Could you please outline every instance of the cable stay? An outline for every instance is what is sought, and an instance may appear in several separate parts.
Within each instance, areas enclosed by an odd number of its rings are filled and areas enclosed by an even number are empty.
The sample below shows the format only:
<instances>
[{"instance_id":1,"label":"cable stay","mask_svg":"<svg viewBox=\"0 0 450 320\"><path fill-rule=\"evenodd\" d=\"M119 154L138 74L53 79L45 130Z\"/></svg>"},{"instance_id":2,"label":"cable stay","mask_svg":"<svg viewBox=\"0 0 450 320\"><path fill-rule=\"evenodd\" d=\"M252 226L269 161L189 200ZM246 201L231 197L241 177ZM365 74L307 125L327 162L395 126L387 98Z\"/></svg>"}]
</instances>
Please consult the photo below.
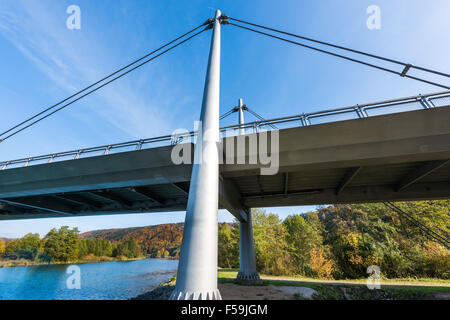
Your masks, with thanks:
<instances>
[{"instance_id":1,"label":"cable stay","mask_svg":"<svg viewBox=\"0 0 450 320\"><path fill-rule=\"evenodd\" d=\"M266 121L267 120L254 111L247 107L247 111L254 115L257 118L262 121ZM268 125L274 129L278 129L278 127L274 125L269 123Z\"/></svg>"},{"instance_id":2,"label":"cable stay","mask_svg":"<svg viewBox=\"0 0 450 320\"><path fill-rule=\"evenodd\" d=\"M207 21L196 27L167 43L136 60L108 75L70 96L66 98L38 113L16 125L1 133L0 132L0 137L16 129L16 130L5 137L0 139L0 143L26 129L81 99L135 70L182 44L202 33L210 27L212 20L208 19ZM202 26L206 26L204 29L188 37L165 50L154 56L142 62L140 62L145 59L167 47L202 27ZM57 107L75 97L77 98L58 108L52 112L45 115L25 126L19 129L18 128L36 118ZM109 79L118 74L119 75L78 97L77 96L84 92ZM132 65L134 67L122 73L121 72L131 67ZM139 61L140 64L136 65Z\"/></svg>"},{"instance_id":3,"label":"cable stay","mask_svg":"<svg viewBox=\"0 0 450 320\"><path fill-rule=\"evenodd\" d=\"M383 202L383 204L389 208L394 211L402 217L403 217L418 227L432 240L436 241L440 243L448 249L450 249L450 243L448 235L444 236L434 231L401 209L393 204L394 203L387 202Z\"/></svg>"},{"instance_id":4,"label":"cable stay","mask_svg":"<svg viewBox=\"0 0 450 320\"><path fill-rule=\"evenodd\" d=\"M236 112L238 110L235 110L236 108L237 107L233 108L227 112L223 114L219 117L219 120L223 120L224 119L230 115Z\"/></svg>"},{"instance_id":5,"label":"cable stay","mask_svg":"<svg viewBox=\"0 0 450 320\"><path fill-rule=\"evenodd\" d=\"M434 82L421 78L407 74L411 68L450 78L449 74L421 67L361 51L314 39L299 35L241 20L222 15L220 20L222 24L229 24L239 28L306 48L350 61L361 64L404 77L450 90L449 86ZM198 35L203 32L212 28L213 19L210 18L205 22L167 43L101 79L68 97L10 128L0 134L0 142L5 140L32 126L59 111L129 73L137 69ZM228 19L244 24L278 33L342 50L370 57L403 66L404 69L401 72L353 58L329 51L258 30L242 25L230 22ZM259 119L264 120L260 115L246 107L246 110ZM223 119L235 111L231 110L219 118ZM201 28L202 26L206 27L188 37L187 36ZM276 129L276 126L269 124L272 128Z\"/></svg>"},{"instance_id":6,"label":"cable stay","mask_svg":"<svg viewBox=\"0 0 450 320\"><path fill-rule=\"evenodd\" d=\"M220 116L219 120L223 120L224 119L230 115L234 113L239 111L239 107L237 106L235 107L234 107ZM247 111L257 118L262 121L266 121L266 119L261 116L254 111L249 108L244 104L243 107L242 105L243 110ZM279 129L274 125L269 123L268 125L272 127L274 129Z\"/></svg>"},{"instance_id":7,"label":"cable stay","mask_svg":"<svg viewBox=\"0 0 450 320\"><path fill-rule=\"evenodd\" d=\"M404 66L406 68L412 68L427 72L433 73L442 76L450 78L450 74L448 74L433 70L421 67L391 59L353 49L326 42L287 32L253 23L250 22L229 17L229 19L264 29L276 32L309 41L336 48L363 55L378 59L397 64Z\"/></svg>"},{"instance_id":8,"label":"cable stay","mask_svg":"<svg viewBox=\"0 0 450 320\"><path fill-rule=\"evenodd\" d=\"M432 85L447 89L450 89L449 86L434 82L421 78L413 76L408 74L408 71L412 68L446 77L450 77L450 75L445 73L421 67L390 59L359 51L312 39L275 29L266 27L230 17L229 19L268 30L274 31L280 33L310 41L359 54L386 61L404 66L404 68L401 72L360 60L322 49L275 35L231 22L229 24L236 27L249 31L296 45L333 56L353 62L365 65L377 69L401 76Z\"/></svg>"}]
</instances>

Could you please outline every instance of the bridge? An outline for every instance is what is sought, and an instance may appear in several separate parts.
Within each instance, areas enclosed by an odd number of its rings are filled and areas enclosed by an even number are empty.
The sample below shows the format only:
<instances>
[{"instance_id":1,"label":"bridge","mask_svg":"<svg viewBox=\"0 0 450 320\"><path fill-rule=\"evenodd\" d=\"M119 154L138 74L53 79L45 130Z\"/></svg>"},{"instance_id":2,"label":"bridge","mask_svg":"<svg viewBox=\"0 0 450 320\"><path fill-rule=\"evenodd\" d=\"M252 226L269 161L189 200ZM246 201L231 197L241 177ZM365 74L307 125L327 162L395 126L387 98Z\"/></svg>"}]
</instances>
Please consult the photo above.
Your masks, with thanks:
<instances>
[{"instance_id":1,"label":"bridge","mask_svg":"<svg viewBox=\"0 0 450 320\"><path fill-rule=\"evenodd\" d=\"M246 108L241 99L233 110L239 112L239 124L219 128L220 24L230 24L227 17L217 11L215 19L209 19L205 30L213 30L199 130L115 144L0 162L0 220L173 211L187 210L176 288L171 299L221 299L217 286L217 208L227 209L240 223L240 270L237 279L254 282L260 281L255 264L250 208L343 203L358 203L434 199L447 199L450 193L450 90L440 92L271 119L245 123L243 113ZM412 65L406 65L400 76L405 77Z\"/></svg>"},{"instance_id":2,"label":"bridge","mask_svg":"<svg viewBox=\"0 0 450 320\"><path fill-rule=\"evenodd\" d=\"M416 200L447 198L450 193L450 107L450 91L342 108L230 126L221 128L223 135L240 130L248 132L243 136L230 135L221 140L224 163L219 166L222 191L218 193L220 207L228 210L240 220L246 220L244 213L235 210L236 201L246 208L344 203ZM159 137L8 161L0 162L0 220L15 219L169 211L186 210L193 164L174 164L171 157L173 147L188 148L193 155L195 144L191 142L174 144L175 135ZM272 131L279 131L278 171L272 175L260 175L261 168L269 166L260 162L249 164L249 142L263 139L260 135L267 135L268 150L272 150L270 135ZM237 152L237 139L245 139L247 147L242 155ZM183 140L191 140L197 134L192 132L184 135ZM352 119L335 121L344 115ZM231 197L226 190L230 188L235 191ZM284 126L280 129L273 129L270 125ZM227 145L235 145L233 150L227 150Z\"/></svg>"}]
</instances>

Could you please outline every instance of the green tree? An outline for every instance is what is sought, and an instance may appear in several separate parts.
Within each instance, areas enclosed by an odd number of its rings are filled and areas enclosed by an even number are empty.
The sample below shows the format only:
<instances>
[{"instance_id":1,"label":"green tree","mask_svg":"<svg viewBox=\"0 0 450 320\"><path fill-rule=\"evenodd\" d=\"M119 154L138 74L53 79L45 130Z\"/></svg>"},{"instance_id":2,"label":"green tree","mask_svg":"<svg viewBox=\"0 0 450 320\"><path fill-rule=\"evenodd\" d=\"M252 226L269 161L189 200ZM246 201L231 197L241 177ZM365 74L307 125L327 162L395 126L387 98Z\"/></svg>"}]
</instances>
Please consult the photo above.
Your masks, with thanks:
<instances>
[{"instance_id":1,"label":"green tree","mask_svg":"<svg viewBox=\"0 0 450 320\"><path fill-rule=\"evenodd\" d=\"M112 251L113 256L117 257L121 256L125 256L128 258L136 258L140 256L141 256L141 251L140 247L135 240L126 240L128 241L119 242L119 243L115 245L114 249Z\"/></svg>"},{"instance_id":2,"label":"green tree","mask_svg":"<svg viewBox=\"0 0 450 320\"><path fill-rule=\"evenodd\" d=\"M8 257L16 251L20 249L20 242L18 238L17 240L13 240L9 241L6 245L5 252Z\"/></svg>"},{"instance_id":3,"label":"green tree","mask_svg":"<svg viewBox=\"0 0 450 320\"><path fill-rule=\"evenodd\" d=\"M127 257L130 258L136 258L140 256L141 255L141 251L140 247L135 240L127 240L125 242L127 249Z\"/></svg>"},{"instance_id":4,"label":"green tree","mask_svg":"<svg viewBox=\"0 0 450 320\"><path fill-rule=\"evenodd\" d=\"M286 240L286 229L282 222L276 214L267 214L264 210L258 209L254 209L252 212L256 260L257 270L263 273L276 275L292 273L291 261Z\"/></svg>"},{"instance_id":5,"label":"green tree","mask_svg":"<svg viewBox=\"0 0 450 320\"><path fill-rule=\"evenodd\" d=\"M311 257L310 253L313 248L319 248L322 244L322 238L319 232L312 226L300 215L291 215L286 218L283 223L286 230L286 241L288 245L288 250L294 263L294 272L298 274L310 276L315 276L314 272L309 265L310 257Z\"/></svg>"},{"instance_id":6,"label":"green tree","mask_svg":"<svg viewBox=\"0 0 450 320\"><path fill-rule=\"evenodd\" d=\"M35 233L36 234L30 233L29 233L24 236L24 237L20 239L21 247L23 248L27 248L40 249L41 247L41 240L39 234Z\"/></svg>"},{"instance_id":7,"label":"green tree","mask_svg":"<svg viewBox=\"0 0 450 320\"><path fill-rule=\"evenodd\" d=\"M226 268L235 268L239 267L239 232L237 224L220 223L218 227L218 266Z\"/></svg>"},{"instance_id":8,"label":"green tree","mask_svg":"<svg viewBox=\"0 0 450 320\"><path fill-rule=\"evenodd\" d=\"M106 240L102 240L102 255L105 256L112 256L112 245L110 241Z\"/></svg>"},{"instance_id":9,"label":"green tree","mask_svg":"<svg viewBox=\"0 0 450 320\"><path fill-rule=\"evenodd\" d=\"M426 235L417 225L381 204L359 204L355 205L338 205L321 208L317 214L323 228L323 245L329 246L335 263L334 278L359 278L367 276L366 271L368 266L374 264L379 266L383 276L390 278L407 277L435 277L448 278L450 273L443 271L448 264L450 251L426 237ZM446 226L450 225L450 203L447 199L440 201L427 201L396 203L396 205L428 227L446 236Z\"/></svg>"},{"instance_id":10,"label":"green tree","mask_svg":"<svg viewBox=\"0 0 450 320\"><path fill-rule=\"evenodd\" d=\"M78 258L82 259L83 258L89 254L88 245L88 243L89 239L80 239L78 243Z\"/></svg>"},{"instance_id":11,"label":"green tree","mask_svg":"<svg viewBox=\"0 0 450 320\"><path fill-rule=\"evenodd\" d=\"M65 262L78 256L77 248L78 242L78 228L69 229L69 226L63 226L58 230L54 228L45 236L44 252L54 260L59 261L63 261Z\"/></svg>"},{"instance_id":12,"label":"green tree","mask_svg":"<svg viewBox=\"0 0 450 320\"><path fill-rule=\"evenodd\" d=\"M360 208L349 205L338 205L320 209L319 216L325 229L323 234L324 240L323 244L329 247L335 262L334 278L363 278L367 276L366 271L368 266L375 264L379 266L380 260L375 247L377 240L384 241L389 230L388 225L384 223L380 224L375 228L371 225L368 213Z\"/></svg>"},{"instance_id":13,"label":"green tree","mask_svg":"<svg viewBox=\"0 0 450 320\"><path fill-rule=\"evenodd\" d=\"M36 259L39 254L41 247L41 240L39 234L28 233L23 237L15 240L9 241L5 249L6 256L10 259L25 259L32 260Z\"/></svg>"}]
</instances>

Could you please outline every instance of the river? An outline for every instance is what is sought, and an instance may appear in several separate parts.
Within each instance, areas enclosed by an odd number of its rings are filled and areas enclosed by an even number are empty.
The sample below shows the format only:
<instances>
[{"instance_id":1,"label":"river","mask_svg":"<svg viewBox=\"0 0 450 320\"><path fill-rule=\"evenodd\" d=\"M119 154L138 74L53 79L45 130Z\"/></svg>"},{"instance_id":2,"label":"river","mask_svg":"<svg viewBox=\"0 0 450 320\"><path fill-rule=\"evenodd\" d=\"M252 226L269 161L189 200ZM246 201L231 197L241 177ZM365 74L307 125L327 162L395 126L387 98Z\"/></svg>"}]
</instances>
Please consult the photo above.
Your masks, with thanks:
<instances>
[{"instance_id":1,"label":"river","mask_svg":"<svg viewBox=\"0 0 450 320\"><path fill-rule=\"evenodd\" d=\"M150 290L167 280L175 273L178 265L178 260L148 259L143 260L77 264L70 268L70 265L47 265L20 267L0 268L0 300L123 300L131 298ZM80 289L76 288L79 283Z\"/></svg>"}]
</instances>

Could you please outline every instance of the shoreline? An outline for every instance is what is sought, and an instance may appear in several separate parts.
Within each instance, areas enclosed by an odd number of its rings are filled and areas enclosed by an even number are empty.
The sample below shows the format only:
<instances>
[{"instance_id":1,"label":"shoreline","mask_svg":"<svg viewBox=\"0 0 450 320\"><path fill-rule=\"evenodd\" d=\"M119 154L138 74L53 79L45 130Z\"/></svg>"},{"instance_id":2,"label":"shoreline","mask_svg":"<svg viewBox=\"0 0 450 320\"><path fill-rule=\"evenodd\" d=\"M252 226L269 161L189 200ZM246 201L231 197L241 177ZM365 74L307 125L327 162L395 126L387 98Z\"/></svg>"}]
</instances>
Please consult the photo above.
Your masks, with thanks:
<instances>
[{"instance_id":1,"label":"shoreline","mask_svg":"<svg viewBox=\"0 0 450 320\"><path fill-rule=\"evenodd\" d=\"M155 258L148 256L143 257L133 258L122 258L118 259L109 257L98 257L98 259L93 259L75 260L63 262L36 262L25 260L0 260L0 269L5 268L22 267L39 266L62 265L85 264L92 263L115 262L121 262L136 261L148 259L174 260L178 260L174 258Z\"/></svg>"},{"instance_id":2,"label":"shoreline","mask_svg":"<svg viewBox=\"0 0 450 320\"><path fill-rule=\"evenodd\" d=\"M174 289L175 287L175 281L174 279L176 275L176 273L167 281L165 281L161 283L157 286L151 290L137 296L127 299L130 300L167 300Z\"/></svg>"}]
</instances>

